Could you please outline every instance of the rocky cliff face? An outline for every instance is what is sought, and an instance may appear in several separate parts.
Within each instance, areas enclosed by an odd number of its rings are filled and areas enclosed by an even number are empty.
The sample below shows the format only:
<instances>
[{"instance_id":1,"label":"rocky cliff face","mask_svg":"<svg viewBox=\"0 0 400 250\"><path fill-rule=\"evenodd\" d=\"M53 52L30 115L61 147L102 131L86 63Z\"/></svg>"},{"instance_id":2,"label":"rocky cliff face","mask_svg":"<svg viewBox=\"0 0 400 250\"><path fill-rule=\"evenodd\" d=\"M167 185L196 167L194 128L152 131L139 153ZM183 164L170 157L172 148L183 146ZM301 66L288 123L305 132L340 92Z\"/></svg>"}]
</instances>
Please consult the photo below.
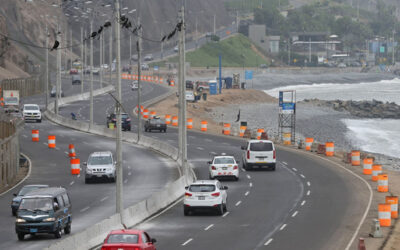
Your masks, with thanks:
<instances>
[{"instance_id":1,"label":"rocky cliff face","mask_svg":"<svg viewBox=\"0 0 400 250\"><path fill-rule=\"evenodd\" d=\"M400 119L400 106L393 102L390 103L388 102L385 103L380 101L375 100L369 101L343 101L341 100L327 101L316 99L307 99L302 102L311 103L318 106L327 106L332 108L337 111L348 112L352 115L362 118L371 118L394 119Z\"/></svg>"}]
</instances>

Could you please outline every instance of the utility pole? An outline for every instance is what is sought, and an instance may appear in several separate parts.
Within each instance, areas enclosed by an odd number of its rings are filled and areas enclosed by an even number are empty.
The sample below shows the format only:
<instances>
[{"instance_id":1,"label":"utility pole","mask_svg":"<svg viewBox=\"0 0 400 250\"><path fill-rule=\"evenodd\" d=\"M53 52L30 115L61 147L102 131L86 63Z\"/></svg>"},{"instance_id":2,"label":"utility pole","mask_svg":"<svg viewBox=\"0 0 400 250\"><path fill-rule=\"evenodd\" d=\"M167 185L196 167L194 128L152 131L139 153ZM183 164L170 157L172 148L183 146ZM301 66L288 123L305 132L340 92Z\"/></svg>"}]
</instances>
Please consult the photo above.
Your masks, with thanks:
<instances>
[{"instance_id":1,"label":"utility pole","mask_svg":"<svg viewBox=\"0 0 400 250\"><path fill-rule=\"evenodd\" d=\"M67 35L68 28L67 23L65 27L64 39L65 43L64 56L64 71L67 72L68 61L67 54L68 48L67 50L68 42L68 33Z\"/></svg>"},{"instance_id":2,"label":"utility pole","mask_svg":"<svg viewBox=\"0 0 400 250\"><path fill-rule=\"evenodd\" d=\"M103 62L103 52L102 54L103 48L103 33L101 33L100 36L100 52L99 50L100 58L100 69L99 73L100 79L100 88L102 88L103 74L103 66L102 68Z\"/></svg>"},{"instance_id":3,"label":"utility pole","mask_svg":"<svg viewBox=\"0 0 400 250\"><path fill-rule=\"evenodd\" d=\"M239 13L240 12L236 11L236 31L238 34L239 30Z\"/></svg>"},{"instance_id":4,"label":"utility pole","mask_svg":"<svg viewBox=\"0 0 400 250\"><path fill-rule=\"evenodd\" d=\"M216 16L214 13L213 20L213 34L216 35Z\"/></svg>"},{"instance_id":5,"label":"utility pole","mask_svg":"<svg viewBox=\"0 0 400 250\"><path fill-rule=\"evenodd\" d=\"M115 0L115 24L114 24L116 35L116 77L117 83L116 87L117 97L116 109L117 114L116 115L117 120L116 143L116 151L117 155L116 172L117 173L116 180L116 212L120 214L121 222L123 225L123 180L122 157L121 124L121 102L122 104L121 95L122 97L121 90L121 71L120 36L120 27L119 23L120 17L120 11L119 0Z\"/></svg>"},{"instance_id":6,"label":"utility pole","mask_svg":"<svg viewBox=\"0 0 400 250\"><path fill-rule=\"evenodd\" d=\"M93 126L93 67L94 69L93 62L93 39L91 36L90 41L90 63L91 67L90 74L90 122L89 127L92 128ZM94 33L93 32L93 19L90 23L90 34Z\"/></svg>"},{"instance_id":7,"label":"utility pole","mask_svg":"<svg viewBox=\"0 0 400 250\"><path fill-rule=\"evenodd\" d=\"M85 33L84 38L85 36L84 47L84 60L85 70L89 69L88 68L87 59L88 50L87 45L87 32L85 28ZM82 87L80 88L83 88L83 83L82 81ZM87 74L86 72L85 75ZM86 79L86 76L85 77Z\"/></svg>"},{"instance_id":8,"label":"utility pole","mask_svg":"<svg viewBox=\"0 0 400 250\"><path fill-rule=\"evenodd\" d=\"M70 29L70 69L72 69L72 63L73 47L73 42L72 29Z\"/></svg>"},{"instance_id":9,"label":"utility pole","mask_svg":"<svg viewBox=\"0 0 400 250\"><path fill-rule=\"evenodd\" d=\"M109 39L109 72L110 84L112 84L112 60L113 62L112 55L113 55L112 50L113 46L112 39L113 32L112 30L114 29L110 28L109 31L110 36Z\"/></svg>"},{"instance_id":10,"label":"utility pole","mask_svg":"<svg viewBox=\"0 0 400 250\"><path fill-rule=\"evenodd\" d=\"M197 50L198 44L198 18L196 14L195 25L195 47Z\"/></svg>"},{"instance_id":11,"label":"utility pole","mask_svg":"<svg viewBox=\"0 0 400 250\"><path fill-rule=\"evenodd\" d=\"M165 42L161 41L161 59L163 59L163 50L164 44L163 43ZM163 33L161 30L161 36L159 37L163 37Z\"/></svg>"},{"instance_id":12,"label":"utility pole","mask_svg":"<svg viewBox=\"0 0 400 250\"><path fill-rule=\"evenodd\" d=\"M81 60L80 58L81 64L81 70L80 74L81 82L81 94L82 94L84 89L83 86L83 77L84 65L83 61L84 63L84 57L83 59L84 54L84 50L83 37L83 26L81 26L81 40L80 38L81 42Z\"/></svg>"},{"instance_id":13,"label":"utility pole","mask_svg":"<svg viewBox=\"0 0 400 250\"><path fill-rule=\"evenodd\" d=\"M311 36L309 39L309 65L311 65L311 56L312 52L311 43Z\"/></svg>"},{"instance_id":14,"label":"utility pole","mask_svg":"<svg viewBox=\"0 0 400 250\"><path fill-rule=\"evenodd\" d=\"M57 74L56 89L55 108L55 114L58 114L59 108L59 98L61 82L61 46L62 44L61 39L60 26L59 21L58 19L56 40L60 42L59 46L57 49Z\"/></svg>"},{"instance_id":15,"label":"utility pole","mask_svg":"<svg viewBox=\"0 0 400 250\"><path fill-rule=\"evenodd\" d=\"M393 30L393 34L392 49L392 65L395 65L395 30Z\"/></svg>"},{"instance_id":16,"label":"utility pole","mask_svg":"<svg viewBox=\"0 0 400 250\"><path fill-rule=\"evenodd\" d=\"M290 67L291 61L291 46L290 48L291 44L290 37L288 40L288 64Z\"/></svg>"},{"instance_id":17,"label":"utility pole","mask_svg":"<svg viewBox=\"0 0 400 250\"><path fill-rule=\"evenodd\" d=\"M141 48L142 38L141 40L142 34L142 30L140 22L140 17L138 17L138 21L137 21L139 29L138 31L137 31L139 35L138 36L137 46L138 60L137 64L138 70L138 89L137 94L138 92L137 100L138 98L138 142L140 141L141 135L142 124L141 117Z\"/></svg>"},{"instance_id":18,"label":"utility pole","mask_svg":"<svg viewBox=\"0 0 400 250\"><path fill-rule=\"evenodd\" d=\"M179 138L180 164L183 170L184 176L188 176L187 163L187 140L186 135L187 137L186 120L186 97L185 93L186 89L185 82L185 27L184 10L184 6L182 6L180 14L181 22L181 28L179 32Z\"/></svg>"},{"instance_id":19,"label":"utility pole","mask_svg":"<svg viewBox=\"0 0 400 250\"><path fill-rule=\"evenodd\" d=\"M49 34L47 20L46 18L46 39L45 43L46 51L46 95L45 99L46 103L46 110L48 109L49 89Z\"/></svg>"}]
</instances>

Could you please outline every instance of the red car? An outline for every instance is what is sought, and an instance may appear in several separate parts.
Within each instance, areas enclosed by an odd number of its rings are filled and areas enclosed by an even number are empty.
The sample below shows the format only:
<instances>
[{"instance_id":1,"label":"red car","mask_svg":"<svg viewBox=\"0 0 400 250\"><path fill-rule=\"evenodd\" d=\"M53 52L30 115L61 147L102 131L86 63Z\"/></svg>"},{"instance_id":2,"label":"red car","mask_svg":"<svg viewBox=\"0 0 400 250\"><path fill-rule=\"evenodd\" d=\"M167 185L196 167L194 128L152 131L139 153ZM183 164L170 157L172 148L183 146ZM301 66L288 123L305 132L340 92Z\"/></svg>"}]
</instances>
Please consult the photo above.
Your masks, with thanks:
<instances>
[{"instance_id":1,"label":"red car","mask_svg":"<svg viewBox=\"0 0 400 250\"><path fill-rule=\"evenodd\" d=\"M74 75L78 74L78 70L76 69L71 69L70 71L70 75Z\"/></svg>"},{"instance_id":2,"label":"red car","mask_svg":"<svg viewBox=\"0 0 400 250\"><path fill-rule=\"evenodd\" d=\"M115 230L111 231L104 241L103 246L102 244L101 250L112 250L117 249L132 250L157 250L154 244L156 241L155 239L150 237L145 231L133 229L123 229L121 230Z\"/></svg>"}]
</instances>

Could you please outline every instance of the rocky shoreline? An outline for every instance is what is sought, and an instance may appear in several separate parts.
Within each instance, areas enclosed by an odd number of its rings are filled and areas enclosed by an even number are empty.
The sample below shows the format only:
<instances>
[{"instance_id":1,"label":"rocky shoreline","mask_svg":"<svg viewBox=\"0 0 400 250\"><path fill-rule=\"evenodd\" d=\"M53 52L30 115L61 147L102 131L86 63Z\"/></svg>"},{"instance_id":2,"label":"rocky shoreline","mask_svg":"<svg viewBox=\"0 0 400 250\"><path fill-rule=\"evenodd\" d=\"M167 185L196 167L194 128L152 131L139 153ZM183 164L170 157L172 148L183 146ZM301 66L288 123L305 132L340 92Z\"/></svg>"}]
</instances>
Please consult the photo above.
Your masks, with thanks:
<instances>
[{"instance_id":1,"label":"rocky shoreline","mask_svg":"<svg viewBox=\"0 0 400 250\"><path fill-rule=\"evenodd\" d=\"M375 100L369 101L352 101L334 100L330 101L315 99L306 99L301 102L305 103L309 103L318 106L323 106L332 108L336 111L343 112L347 112L351 115L360 118L370 118L393 119L400 119L400 106L393 102L385 102Z\"/></svg>"}]
</instances>

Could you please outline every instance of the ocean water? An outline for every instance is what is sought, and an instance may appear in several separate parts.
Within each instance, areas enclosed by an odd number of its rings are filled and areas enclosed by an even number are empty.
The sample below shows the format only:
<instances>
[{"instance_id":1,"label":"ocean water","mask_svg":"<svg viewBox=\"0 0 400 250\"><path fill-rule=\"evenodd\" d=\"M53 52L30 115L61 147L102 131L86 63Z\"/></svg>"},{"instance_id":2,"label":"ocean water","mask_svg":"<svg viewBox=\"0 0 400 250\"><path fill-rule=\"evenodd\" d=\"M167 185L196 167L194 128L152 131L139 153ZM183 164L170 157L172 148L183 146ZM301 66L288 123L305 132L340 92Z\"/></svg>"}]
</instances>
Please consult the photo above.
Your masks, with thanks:
<instances>
[{"instance_id":1,"label":"ocean water","mask_svg":"<svg viewBox=\"0 0 400 250\"><path fill-rule=\"evenodd\" d=\"M278 98L279 90L296 90L296 97L297 101L308 99L317 98L323 100L333 100L337 99L344 100L374 100L394 102L400 106L400 79L396 78L392 80L384 80L376 82L366 82L346 84L328 83L304 85L293 85L264 91L270 95ZM366 151L378 153L393 157L400 158L400 120L388 119L343 119L342 122L346 125L347 129L346 136L354 147Z\"/></svg>"},{"instance_id":2,"label":"ocean water","mask_svg":"<svg viewBox=\"0 0 400 250\"><path fill-rule=\"evenodd\" d=\"M391 80L384 80L377 82L351 83L341 83L343 84L333 83L312 84L306 85L294 85L271 89L264 91L268 94L275 97L278 97L279 91L286 90L296 90L296 97L297 101L308 99L317 98L323 100L336 100L334 99L359 101L362 100L373 100L373 99L385 102L394 102L400 105L400 79L396 78Z\"/></svg>"}]
</instances>

